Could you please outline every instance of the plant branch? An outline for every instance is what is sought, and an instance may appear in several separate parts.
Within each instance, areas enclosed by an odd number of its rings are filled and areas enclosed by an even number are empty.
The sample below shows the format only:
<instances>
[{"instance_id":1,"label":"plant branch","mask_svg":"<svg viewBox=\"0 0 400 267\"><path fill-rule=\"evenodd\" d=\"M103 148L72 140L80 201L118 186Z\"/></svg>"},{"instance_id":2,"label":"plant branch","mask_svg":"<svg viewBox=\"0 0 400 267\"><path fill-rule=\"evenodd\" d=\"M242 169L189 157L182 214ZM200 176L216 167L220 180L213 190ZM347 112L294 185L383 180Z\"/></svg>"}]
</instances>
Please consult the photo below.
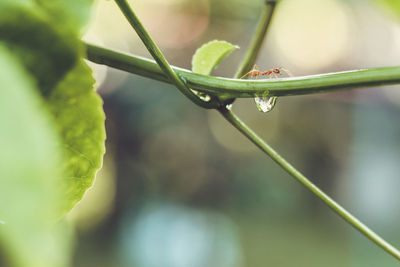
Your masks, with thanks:
<instances>
[{"instance_id":1,"label":"plant branch","mask_svg":"<svg viewBox=\"0 0 400 267\"><path fill-rule=\"evenodd\" d=\"M190 89L174 71L169 64L157 45L154 42L143 26L138 18L132 9L131 9L126 0L115 0L120 9L128 21L137 33L140 38L165 75L181 92L193 102L198 105L204 108L213 108L218 107L219 103L216 98L211 98L211 100L207 102L202 100L190 90Z\"/></svg>"},{"instance_id":2,"label":"plant branch","mask_svg":"<svg viewBox=\"0 0 400 267\"><path fill-rule=\"evenodd\" d=\"M400 67L385 68L319 75L297 78L281 79L273 81L247 81L227 79L194 74L186 70L171 67L159 49L150 37L138 19L125 0L115 0L124 14L146 46L158 65L151 61L127 55L91 45L87 45L87 54L89 59L97 63L104 64L123 70L160 80L173 83L181 92L198 105L208 108L217 108L223 117L286 171L328 205L334 211L364 235L370 239L383 249L400 260L400 252L376 234L317 187L283 158L258 136L233 113L224 106L219 105L218 97L252 97L260 95L277 96L323 92L387 84L400 83ZM187 81L188 85L199 91L212 94L215 102L209 103L204 102L197 97L181 79L178 75ZM254 52L248 52L243 66L255 60ZM258 52L259 47L254 51ZM244 67L239 72L244 71Z\"/></svg>"},{"instance_id":3,"label":"plant branch","mask_svg":"<svg viewBox=\"0 0 400 267\"><path fill-rule=\"evenodd\" d=\"M263 43L273 15L276 5L276 1L265 0L264 8L261 15L249 46L240 66L239 67L234 77L238 79L246 73L251 70L261 49Z\"/></svg>"},{"instance_id":4,"label":"plant branch","mask_svg":"<svg viewBox=\"0 0 400 267\"><path fill-rule=\"evenodd\" d=\"M332 199L321 190L296 169L265 142L232 112L224 107L219 109L219 111L224 117L228 121L254 144L270 157L287 172L299 182L303 185L324 202L335 212L360 232L390 254L399 260L400 260L400 252L395 248L370 229L350 213Z\"/></svg>"},{"instance_id":5,"label":"plant branch","mask_svg":"<svg viewBox=\"0 0 400 267\"><path fill-rule=\"evenodd\" d=\"M171 66L172 70L185 80L189 87L199 91L212 95L227 98L252 98L256 96L280 96L301 95L332 92L336 91L380 86L400 84L400 66L348 71L307 76L285 78L279 79L269 79L247 80L232 79L196 74L188 70ZM141 57L129 55L125 53L115 51L102 47L90 44L86 44L87 58L91 61L99 64L103 64L118 69L168 83L172 83L167 76L153 60L146 59Z\"/></svg>"},{"instance_id":6,"label":"plant branch","mask_svg":"<svg viewBox=\"0 0 400 267\"><path fill-rule=\"evenodd\" d=\"M400 252L395 248L370 229L321 190L306 177L297 170L254 132L232 112L225 106L221 106L218 110L225 119L245 136L254 144L258 147L267 155L271 158L287 172L299 182L329 206L329 207L346 221L368 238L396 258L400 260ZM275 3L273 1L271 9L265 9L260 19L260 23L265 23L264 27L259 24L250 46L247 51L246 55L235 76L237 78L238 78L245 74L254 63L261 46L263 40L269 23L273 13Z\"/></svg>"}]
</instances>

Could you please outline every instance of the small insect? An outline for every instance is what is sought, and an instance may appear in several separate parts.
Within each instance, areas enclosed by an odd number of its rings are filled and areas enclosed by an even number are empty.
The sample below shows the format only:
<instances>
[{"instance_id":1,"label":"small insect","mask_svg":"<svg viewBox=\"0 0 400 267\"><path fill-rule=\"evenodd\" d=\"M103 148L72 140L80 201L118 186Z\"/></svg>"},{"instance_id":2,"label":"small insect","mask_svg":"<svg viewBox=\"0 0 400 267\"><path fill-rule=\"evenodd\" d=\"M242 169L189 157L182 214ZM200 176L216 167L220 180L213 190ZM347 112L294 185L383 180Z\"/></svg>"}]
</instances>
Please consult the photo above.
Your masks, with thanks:
<instances>
[{"instance_id":1,"label":"small insect","mask_svg":"<svg viewBox=\"0 0 400 267\"><path fill-rule=\"evenodd\" d=\"M260 76L268 76L276 78L278 77L276 76L282 73L282 70L290 76L292 76L290 72L287 70L283 68L276 68L272 69L262 72L257 65L254 65L253 69L241 77L242 78L243 78L248 75L251 77L256 77L256 79Z\"/></svg>"}]
</instances>

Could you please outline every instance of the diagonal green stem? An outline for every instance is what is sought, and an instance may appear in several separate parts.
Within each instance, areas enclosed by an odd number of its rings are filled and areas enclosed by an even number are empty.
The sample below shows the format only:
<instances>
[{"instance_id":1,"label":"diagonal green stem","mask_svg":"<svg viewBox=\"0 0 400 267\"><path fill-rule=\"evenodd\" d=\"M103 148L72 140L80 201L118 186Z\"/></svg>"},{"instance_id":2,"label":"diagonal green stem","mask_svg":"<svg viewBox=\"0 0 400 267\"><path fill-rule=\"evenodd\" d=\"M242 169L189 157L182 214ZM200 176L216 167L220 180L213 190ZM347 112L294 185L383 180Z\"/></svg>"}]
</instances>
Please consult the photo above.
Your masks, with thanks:
<instances>
[{"instance_id":1,"label":"diagonal green stem","mask_svg":"<svg viewBox=\"0 0 400 267\"><path fill-rule=\"evenodd\" d=\"M137 33L148 50L168 79L187 97L193 102L198 105L204 108L216 108L219 104L216 98L211 98L211 100L207 102L202 100L190 90L190 89L174 71L171 67L162 53L158 47L147 32L134 12L130 7L126 0L115 0L120 9L128 21Z\"/></svg>"},{"instance_id":2,"label":"diagonal green stem","mask_svg":"<svg viewBox=\"0 0 400 267\"><path fill-rule=\"evenodd\" d=\"M208 108L218 107L218 111L237 129L297 180L316 195L345 220L367 237L396 258L400 260L400 252L359 221L312 183L269 146L246 125L228 109L224 106L220 106L216 98L213 98L214 102L206 104L198 102L197 96L193 94L183 81L179 78L175 71L184 77L188 77L189 86L196 83L194 82L196 75L184 70L180 70L171 68L161 52L145 30L136 16L127 4L125 0L115 0L150 52L160 67L163 73L150 61L132 57L87 44L88 58L95 62L112 66L129 71L136 70L138 74L147 75L154 75L156 79L167 81L174 83L178 89L194 102L199 105ZM315 82L313 89L320 92L322 87L330 82L340 80L341 89L347 86L351 86L358 82L357 87L364 82L375 85L382 84L382 80L363 80L365 73L370 74L367 69L366 71L358 71L362 74L352 78L360 78L355 83L348 80L343 83L348 73L340 74L328 74L324 85L320 83L321 76L308 79L309 83ZM381 78L387 82L384 78L392 77L388 83L396 83L400 82L399 72L400 68L396 68L376 69L371 71L379 72L383 70ZM289 89L294 89L288 85L297 83L311 85L306 83L307 77L300 80L287 79L276 82L268 82L269 87L277 86L286 82ZM260 82L254 83L246 81L227 80L237 85L245 85L253 89L259 86ZM230 89L226 91L220 90L214 92L214 96L227 96L234 91ZM201 78L207 89L207 81L218 79L207 76L197 75L197 78ZM271 95L279 95L279 89L271 93L274 89L269 88L269 92L264 88L264 94ZM247 97L253 96L263 92L259 90L250 95L247 91ZM140 62L140 67L135 69L134 63ZM282 87L280 90L283 91L288 88ZM236 89L237 92L243 89Z\"/></svg>"},{"instance_id":3,"label":"diagonal green stem","mask_svg":"<svg viewBox=\"0 0 400 267\"><path fill-rule=\"evenodd\" d=\"M280 96L284 96L301 95L332 92L343 90L355 89L389 85L400 84L400 66L348 71L307 76L278 79L273 79L243 80L223 78L192 73L188 70L171 66L174 71L187 82L189 87L202 92L217 96L222 96L228 98L252 98L259 95ZM129 55L125 53L115 51L102 47L90 44L86 44L87 58L91 61L99 64L103 64L118 69L168 83L173 83L154 61L136 56Z\"/></svg>"},{"instance_id":4,"label":"diagonal green stem","mask_svg":"<svg viewBox=\"0 0 400 267\"><path fill-rule=\"evenodd\" d=\"M281 156L272 148L255 133L231 111L224 107L219 109L219 111L224 117L228 121L254 144L270 157L287 172L299 182L303 185L324 202L335 212L360 232L390 254L399 260L400 260L400 252L361 222L355 217L336 202L310 181Z\"/></svg>"},{"instance_id":5,"label":"diagonal green stem","mask_svg":"<svg viewBox=\"0 0 400 267\"><path fill-rule=\"evenodd\" d=\"M276 1L266 0L265 3L264 8L261 15L257 25L256 29L246 53L234 77L239 78L252 69L263 43L273 15L276 5Z\"/></svg>"},{"instance_id":6,"label":"diagonal green stem","mask_svg":"<svg viewBox=\"0 0 400 267\"><path fill-rule=\"evenodd\" d=\"M271 158L287 172L319 198L341 217L364 235L390 254L399 260L400 260L400 252L361 222L354 216L337 203L314 184L306 177L297 170L254 132L232 112L225 107L220 107L218 110L226 120ZM244 61L238 70L235 76L237 78L241 77L247 70L245 68L253 65L258 53L268 25L265 26L265 31L259 30L263 28L260 24L253 39L252 45L248 49ZM271 18L274 10L272 6L272 8L268 18ZM259 46L255 49L253 42L257 42ZM261 23L266 18L262 18L267 14L264 14L260 20ZM271 21L269 20L263 23L268 23Z\"/></svg>"}]
</instances>

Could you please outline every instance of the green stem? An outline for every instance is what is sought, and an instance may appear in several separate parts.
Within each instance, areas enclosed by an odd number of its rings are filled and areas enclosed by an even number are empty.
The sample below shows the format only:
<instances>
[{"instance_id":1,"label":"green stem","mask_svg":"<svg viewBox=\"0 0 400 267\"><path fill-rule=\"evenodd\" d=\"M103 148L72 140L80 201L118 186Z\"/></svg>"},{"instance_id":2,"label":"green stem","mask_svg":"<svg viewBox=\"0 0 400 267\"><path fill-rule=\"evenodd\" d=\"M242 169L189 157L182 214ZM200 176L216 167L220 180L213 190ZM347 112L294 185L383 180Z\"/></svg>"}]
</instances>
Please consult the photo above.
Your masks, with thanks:
<instances>
[{"instance_id":1,"label":"green stem","mask_svg":"<svg viewBox=\"0 0 400 267\"><path fill-rule=\"evenodd\" d=\"M249 46L240 66L234 76L235 78L239 78L252 69L263 43L272 18L273 13L276 5L276 1L271 1L267 0L265 3L264 8L261 15Z\"/></svg>"},{"instance_id":2,"label":"green stem","mask_svg":"<svg viewBox=\"0 0 400 267\"><path fill-rule=\"evenodd\" d=\"M196 90L216 96L227 98L253 98L260 95L267 96L280 96L301 95L332 92L336 91L399 84L400 84L400 66L379 68L322 74L317 75L275 79L241 80L216 77L192 73L191 71L171 66L172 70L185 80L188 86ZM102 64L121 70L168 83L172 83L167 76L154 61L135 56L130 55L90 44L86 44L87 54L87 58L95 63Z\"/></svg>"},{"instance_id":3,"label":"green stem","mask_svg":"<svg viewBox=\"0 0 400 267\"><path fill-rule=\"evenodd\" d=\"M128 21L137 33L140 38L165 75L181 92L193 102L198 105L204 108L215 108L219 106L219 103L216 98L212 98L211 100L207 102L202 100L190 90L190 89L174 71L170 66L166 59L158 47L147 32L134 12L128 4L126 0L115 0L120 9Z\"/></svg>"},{"instance_id":4,"label":"green stem","mask_svg":"<svg viewBox=\"0 0 400 267\"><path fill-rule=\"evenodd\" d=\"M400 82L400 67L358 71L358 75L354 76L355 72L321 75L310 77L304 77L300 79L282 79L278 81L258 82L253 82L210 77L201 75L197 75L185 70L171 68L159 49L145 30L138 19L125 0L115 0L126 17L138 34L163 72L150 61L132 57L91 45L87 45L88 58L95 62L115 67L124 70L172 83L185 95L198 105L208 108L218 107L219 112L236 128L298 181L310 190L346 221L390 254L400 260L400 252L359 221L312 183L269 146L235 115L224 106L220 106L215 96L212 103L206 103L199 99L190 90L182 80L178 77L177 73L186 79L189 86L196 85L196 77L197 83L203 91L218 96L230 97L239 92L242 97L253 97L260 94L274 96L284 95L285 89L288 96L292 92L303 92L308 90L304 86L313 90L307 92L322 92L336 83L336 90L355 87L381 85L386 82L390 84ZM216 85L225 83L225 86L230 83L239 87L211 87L210 81L217 81ZM248 61L254 60L249 52ZM260 86L268 86L260 90Z\"/></svg>"},{"instance_id":5,"label":"green stem","mask_svg":"<svg viewBox=\"0 0 400 267\"><path fill-rule=\"evenodd\" d=\"M294 178L308 189L319 198L327 204L330 208L364 235L393 256L400 260L400 252L366 226L327 195L296 169L255 133L232 112L225 107L220 107L218 110L226 120L271 158ZM264 11L260 20L260 23L265 23L264 27L259 24L250 46L247 51L246 55L235 76L237 78L242 76L251 68L255 61L265 35L269 23L273 13L275 3L273 2L271 8Z\"/></svg>"},{"instance_id":6,"label":"green stem","mask_svg":"<svg viewBox=\"0 0 400 267\"><path fill-rule=\"evenodd\" d=\"M232 112L224 107L219 109L219 111L224 117L228 121L254 144L270 157L287 172L319 198L347 222L387 252L399 260L400 260L400 252L361 222L355 217L332 199L321 190L296 169L265 142L244 123Z\"/></svg>"}]
</instances>

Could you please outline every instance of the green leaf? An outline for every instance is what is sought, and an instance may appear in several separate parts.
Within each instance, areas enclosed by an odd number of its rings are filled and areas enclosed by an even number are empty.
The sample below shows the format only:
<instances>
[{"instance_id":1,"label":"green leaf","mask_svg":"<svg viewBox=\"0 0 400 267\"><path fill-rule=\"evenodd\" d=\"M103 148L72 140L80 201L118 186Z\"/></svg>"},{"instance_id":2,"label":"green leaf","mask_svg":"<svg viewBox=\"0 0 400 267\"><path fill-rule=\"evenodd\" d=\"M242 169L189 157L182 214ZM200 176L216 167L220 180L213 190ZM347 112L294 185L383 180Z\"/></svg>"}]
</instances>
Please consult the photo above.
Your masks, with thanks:
<instances>
[{"instance_id":1,"label":"green leaf","mask_svg":"<svg viewBox=\"0 0 400 267\"><path fill-rule=\"evenodd\" d=\"M0 40L5 41L10 49L19 57L30 73L32 73L38 81L38 87L46 95L70 69L76 64L77 60L83 52L83 48L80 42L80 32L89 17L92 0L0 0Z\"/></svg>"},{"instance_id":2,"label":"green leaf","mask_svg":"<svg viewBox=\"0 0 400 267\"><path fill-rule=\"evenodd\" d=\"M105 116L102 107L102 100L93 89L94 81L92 77L90 69L82 60L52 92L47 101L51 112L54 116L58 131L61 137L66 159L64 163L64 172L66 185L65 196L64 211L68 211L80 200L87 189L92 186L96 172L101 167L103 156L105 149L104 145L105 139Z\"/></svg>"},{"instance_id":3,"label":"green leaf","mask_svg":"<svg viewBox=\"0 0 400 267\"><path fill-rule=\"evenodd\" d=\"M57 130L61 140L60 147L64 149L63 178L65 189L63 193L64 199L63 212L68 211L81 199L84 193L93 183L96 171L101 167L105 139L104 118L101 100L93 90L93 81L90 70L82 62L77 63L82 53L79 37L79 32L88 17L91 0L0 0L0 40L4 41L8 47L21 61L28 71L36 78L38 87L46 101L51 112L55 118Z\"/></svg>"},{"instance_id":4,"label":"green leaf","mask_svg":"<svg viewBox=\"0 0 400 267\"><path fill-rule=\"evenodd\" d=\"M68 28L56 23L44 12L40 8L32 7L26 3L22 3L18 2L0 2L0 40L6 43L12 52L17 55L23 64L27 69L37 80L39 89L45 94L49 92L58 82L75 64L79 55L80 47L80 43L76 34Z\"/></svg>"},{"instance_id":5,"label":"green leaf","mask_svg":"<svg viewBox=\"0 0 400 267\"><path fill-rule=\"evenodd\" d=\"M61 199L57 177L61 176L59 168L61 160L61 150L55 145L58 141L51 116L44 107L43 102L35 86L35 82L20 64L18 59L10 55L9 51L2 45L0 45L0 125L2 125L0 133L0 198L0 239L2 246L13 266L50 267L59 267L68 266L69 250L69 232L65 225L52 223L59 210Z\"/></svg>"},{"instance_id":6,"label":"green leaf","mask_svg":"<svg viewBox=\"0 0 400 267\"><path fill-rule=\"evenodd\" d=\"M89 15L91 10L91 6L94 0L36 0L36 3L42 8L46 10L46 11L57 24L58 26L62 25L67 26L74 30L75 32L79 32L82 27L86 25L89 20Z\"/></svg>"},{"instance_id":7,"label":"green leaf","mask_svg":"<svg viewBox=\"0 0 400 267\"><path fill-rule=\"evenodd\" d=\"M79 60L83 54L83 48L80 41L80 32L88 17L91 0L0 0L0 41L3 45L0 49L0 85L0 122L4 130L0 131L0 243L13 266L54 267L69 266L71 248L70 233L67 225L61 223L53 224L55 217L69 210L92 184L97 170L101 167L105 141L104 118L101 99L93 90L93 81L90 70Z\"/></svg>"},{"instance_id":8,"label":"green leaf","mask_svg":"<svg viewBox=\"0 0 400 267\"><path fill-rule=\"evenodd\" d=\"M192 59L192 71L200 74L209 75L214 68L228 55L235 49L240 48L225 41L224 41L215 40L205 44L199 48L197 50L194 55Z\"/></svg>"}]
</instances>

